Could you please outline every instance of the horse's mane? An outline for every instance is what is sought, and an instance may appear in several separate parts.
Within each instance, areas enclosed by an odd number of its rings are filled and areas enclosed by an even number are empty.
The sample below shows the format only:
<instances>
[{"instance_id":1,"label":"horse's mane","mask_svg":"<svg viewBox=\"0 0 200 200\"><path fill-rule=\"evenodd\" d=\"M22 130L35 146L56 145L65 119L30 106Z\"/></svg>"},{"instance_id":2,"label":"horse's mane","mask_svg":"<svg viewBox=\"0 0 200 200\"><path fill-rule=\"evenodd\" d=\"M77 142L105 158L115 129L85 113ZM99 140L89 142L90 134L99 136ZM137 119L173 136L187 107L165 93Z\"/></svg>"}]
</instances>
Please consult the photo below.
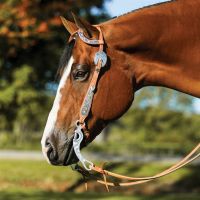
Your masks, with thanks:
<instances>
[{"instance_id":1,"label":"horse's mane","mask_svg":"<svg viewBox=\"0 0 200 200\"><path fill-rule=\"evenodd\" d=\"M160 3L153 4L139 8L129 11L118 16L114 16L114 17L110 19L114 19L126 16L127 15L140 10L153 7L158 6L164 4L166 4L171 3L175 1L180 1L178 0L168 0L164 2L158 2Z\"/></svg>"},{"instance_id":2,"label":"horse's mane","mask_svg":"<svg viewBox=\"0 0 200 200\"><path fill-rule=\"evenodd\" d=\"M72 52L75 42L75 40L70 41L67 45L66 45L60 58L59 65L59 67L56 74L56 79L60 79L61 76L64 70L67 65L70 58L72 54Z\"/></svg>"}]
</instances>

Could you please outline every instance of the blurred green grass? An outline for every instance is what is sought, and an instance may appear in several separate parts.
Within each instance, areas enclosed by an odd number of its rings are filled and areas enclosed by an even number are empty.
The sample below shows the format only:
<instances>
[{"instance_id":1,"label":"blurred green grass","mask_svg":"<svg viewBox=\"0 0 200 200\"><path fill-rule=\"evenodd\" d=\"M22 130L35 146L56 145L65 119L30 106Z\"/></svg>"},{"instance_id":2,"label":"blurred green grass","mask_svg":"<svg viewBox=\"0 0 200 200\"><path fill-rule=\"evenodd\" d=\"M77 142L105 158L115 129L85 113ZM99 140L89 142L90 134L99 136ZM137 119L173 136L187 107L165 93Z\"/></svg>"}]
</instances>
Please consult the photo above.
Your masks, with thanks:
<instances>
[{"instance_id":1,"label":"blurred green grass","mask_svg":"<svg viewBox=\"0 0 200 200\"><path fill-rule=\"evenodd\" d=\"M52 192L36 191L32 190L24 191L18 190L14 190L10 192L1 192L0 195L0 200L67 200L65 199L73 200L77 199L86 200L90 199L109 200L175 200L179 199L184 200L199 200L199 195L197 194L173 194L169 195L151 196L128 196L120 195L109 193L103 193L105 194L99 193L90 193L92 192L85 193L81 193L77 194L70 192L59 193L57 192Z\"/></svg>"},{"instance_id":2,"label":"blurred green grass","mask_svg":"<svg viewBox=\"0 0 200 200\"><path fill-rule=\"evenodd\" d=\"M194 200L199 199L199 191L200 175L198 175L199 166L197 166L184 168L175 173L164 178L159 179L158 181L154 181L149 184L140 185L133 187L123 188L125 189L117 188L110 188L111 192L108 194L103 186L95 184L95 182L89 182L88 192L85 191L84 184L79 184L72 190L68 189L74 186L82 179L80 175L70 169L70 167L59 167L51 166L44 161L36 161L0 160L0 200L44 200L80 199L99 199L112 200L117 199L127 200L131 199L136 200L152 199L172 200L176 200L179 198L183 200L194 199ZM143 165L139 164L134 164L114 163L107 165L107 168L120 173L133 176L139 176L152 175L165 169L170 165L165 163L151 163ZM178 191L174 190L174 187L178 187ZM184 189L188 187L188 191ZM196 179L194 183L194 178Z\"/></svg>"}]
</instances>

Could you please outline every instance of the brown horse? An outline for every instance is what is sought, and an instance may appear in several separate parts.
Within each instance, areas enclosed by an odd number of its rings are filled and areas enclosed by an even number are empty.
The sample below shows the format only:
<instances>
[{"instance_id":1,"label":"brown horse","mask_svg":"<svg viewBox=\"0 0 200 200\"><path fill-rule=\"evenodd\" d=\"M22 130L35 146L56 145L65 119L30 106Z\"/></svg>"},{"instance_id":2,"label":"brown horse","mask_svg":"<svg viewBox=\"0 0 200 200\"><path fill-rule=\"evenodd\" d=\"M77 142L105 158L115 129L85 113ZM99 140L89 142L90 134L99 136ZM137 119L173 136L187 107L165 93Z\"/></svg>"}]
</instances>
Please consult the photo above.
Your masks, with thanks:
<instances>
[{"instance_id":1,"label":"brown horse","mask_svg":"<svg viewBox=\"0 0 200 200\"><path fill-rule=\"evenodd\" d=\"M170 2L144 8L122 16L113 19L109 21L98 25L101 29L105 41L104 50L108 57L107 64L100 72L91 108L89 114L86 119L86 124L85 139L82 143L82 147L91 142L103 129L110 121L117 119L125 113L131 105L134 98L134 93L145 86L161 86L174 89L196 97L200 97L200 11L200 1L194 0L177 0ZM78 29L82 31L85 37L91 39L99 39L99 30L97 26L93 26L74 15L74 23L68 20L63 20L64 25L69 32L73 36L68 43L61 60L61 66L63 70L57 94L45 128L42 140L42 147L44 155L51 164L58 165L68 165L78 161L74 153L72 146L73 137L81 106L95 71L94 57L99 48L99 45L90 45L85 43L81 38L74 34Z\"/></svg>"}]
</instances>

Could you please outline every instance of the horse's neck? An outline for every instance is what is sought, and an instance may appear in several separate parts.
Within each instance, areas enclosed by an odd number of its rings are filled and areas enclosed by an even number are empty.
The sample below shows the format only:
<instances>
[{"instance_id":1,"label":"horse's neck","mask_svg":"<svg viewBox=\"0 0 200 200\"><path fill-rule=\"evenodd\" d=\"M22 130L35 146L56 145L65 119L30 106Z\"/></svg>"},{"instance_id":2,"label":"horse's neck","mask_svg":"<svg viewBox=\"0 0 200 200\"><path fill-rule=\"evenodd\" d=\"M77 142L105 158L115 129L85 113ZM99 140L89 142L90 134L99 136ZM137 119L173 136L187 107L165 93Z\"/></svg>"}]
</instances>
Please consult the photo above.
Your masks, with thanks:
<instances>
[{"instance_id":1,"label":"horse's neck","mask_svg":"<svg viewBox=\"0 0 200 200\"><path fill-rule=\"evenodd\" d=\"M135 78L136 82L136 89L149 85L153 85L162 86L178 90L195 96L200 97L200 16L200 2L193 0L180 0L140 10L135 12L115 19L103 24L103 27L108 48L115 49L115 52L122 56L115 56L119 59L118 62L121 66L126 65L126 70L129 66L129 70Z\"/></svg>"}]
</instances>

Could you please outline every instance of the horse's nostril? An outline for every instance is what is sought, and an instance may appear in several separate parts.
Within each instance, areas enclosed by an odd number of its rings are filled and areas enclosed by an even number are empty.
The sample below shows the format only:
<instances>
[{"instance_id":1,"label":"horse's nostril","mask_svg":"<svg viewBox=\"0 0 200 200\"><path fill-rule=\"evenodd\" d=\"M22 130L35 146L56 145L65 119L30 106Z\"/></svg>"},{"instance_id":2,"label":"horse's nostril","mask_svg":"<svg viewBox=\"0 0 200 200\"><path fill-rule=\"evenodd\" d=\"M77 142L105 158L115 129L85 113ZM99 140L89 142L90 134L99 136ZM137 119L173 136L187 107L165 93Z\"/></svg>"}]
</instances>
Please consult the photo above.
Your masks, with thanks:
<instances>
[{"instance_id":1,"label":"horse's nostril","mask_svg":"<svg viewBox=\"0 0 200 200\"><path fill-rule=\"evenodd\" d=\"M58 157L56 152L51 146L48 150L47 155L50 161L54 161L53 162L57 161L57 159Z\"/></svg>"},{"instance_id":2,"label":"horse's nostril","mask_svg":"<svg viewBox=\"0 0 200 200\"><path fill-rule=\"evenodd\" d=\"M47 155L49 159L52 164L56 164L56 163L58 159L58 154L54 148L53 147L49 147L48 152L47 150Z\"/></svg>"},{"instance_id":3,"label":"horse's nostril","mask_svg":"<svg viewBox=\"0 0 200 200\"><path fill-rule=\"evenodd\" d=\"M48 149L47 154L47 158L48 156L49 160L52 164L56 164L56 162L58 159L58 154L55 148L49 139L47 139L45 143L45 147L49 148Z\"/></svg>"},{"instance_id":4,"label":"horse's nostril","mask_svg":"<svg viewBox=\"0 0 200 200\"><path fill-rule=\"evenodd\" d=\"M50 139L48 137L45 142L45 146L46 148L51 147Z\"/></svg>"}]
</instances>

